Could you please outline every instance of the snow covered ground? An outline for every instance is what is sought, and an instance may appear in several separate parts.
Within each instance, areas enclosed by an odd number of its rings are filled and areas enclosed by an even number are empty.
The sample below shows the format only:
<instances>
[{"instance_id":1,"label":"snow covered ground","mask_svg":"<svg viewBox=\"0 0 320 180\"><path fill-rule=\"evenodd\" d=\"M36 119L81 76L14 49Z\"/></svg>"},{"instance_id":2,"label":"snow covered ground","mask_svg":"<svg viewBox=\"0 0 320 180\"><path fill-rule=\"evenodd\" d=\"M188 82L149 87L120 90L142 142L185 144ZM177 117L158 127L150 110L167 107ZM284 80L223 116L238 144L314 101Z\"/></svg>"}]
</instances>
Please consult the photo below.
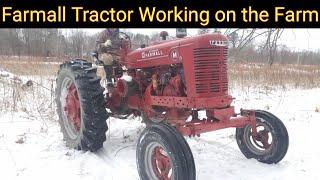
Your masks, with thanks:
<instances>
[{"instance_id":1,"label":"snow covered ground","mask_svg":"<svg viewBox=\"0 0 320 180\"><path fill-rule=\"evenodd\" d=\"M144 127L138 118L134 119L120 120L112 118L108 120L109 128L107 135L107 140L104 144L104 148L96 153L76 151L65 147L55 115L47 116L42 116L39 111L33 115L20 110L16 112L2 110L0 117L0 179L6 180L15 179L48 179L53 180L64 179L129 180L139 179L136 168L135 147L138 136ZM318 139L319 135L320 119L320 105L320 89L298 90L268 89L250 88L245 91L237 90L230 91L232 95L237 98L233 103L237 107L269 110L283 120L289 132L290 143L287 155L279 164L273 165L262 164L253 159L246 159L238 148L234 136L235 129L227 129L204 134L200 137L192 138L187 138L195 159L198 180L225 179L303 179L320 179L318 164L320 160L320 143ZM40 101L32 101L36 104ZM0 95L2 90L0 85Z\"/></svg>"}]
</instances>

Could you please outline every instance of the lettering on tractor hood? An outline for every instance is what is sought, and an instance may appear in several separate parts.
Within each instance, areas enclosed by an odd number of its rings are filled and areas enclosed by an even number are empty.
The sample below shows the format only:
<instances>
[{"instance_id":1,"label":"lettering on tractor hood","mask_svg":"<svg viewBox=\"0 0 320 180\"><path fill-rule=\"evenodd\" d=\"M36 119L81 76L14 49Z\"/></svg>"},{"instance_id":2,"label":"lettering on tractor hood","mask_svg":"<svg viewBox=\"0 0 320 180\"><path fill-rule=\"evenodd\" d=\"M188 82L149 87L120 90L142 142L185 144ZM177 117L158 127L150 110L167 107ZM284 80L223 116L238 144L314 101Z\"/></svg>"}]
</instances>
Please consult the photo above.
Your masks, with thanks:
<instances>
[{"instance_id":1,"label":"lettering on tractor hood","mask_svg":"<svg viewBox=\"0 0 320 180\"><path fill-rule=\"evenodd\" d=\"M228 46L228 41L215 40L211 40L209 41L210 45L215 46Z\"/></svg>"},{"instance_id":2,"label":"lettering on tractor hood","mask_svg":"<svg viewBox=\"0 0 320 180\"><path fill-rule=\"evenodd\" d=\"M153 49L153 50L146 51L141 53L141 55L142 59L154 57L163 55L163 52L161 50L157 49Z\"/></svg>"}]
</instances>

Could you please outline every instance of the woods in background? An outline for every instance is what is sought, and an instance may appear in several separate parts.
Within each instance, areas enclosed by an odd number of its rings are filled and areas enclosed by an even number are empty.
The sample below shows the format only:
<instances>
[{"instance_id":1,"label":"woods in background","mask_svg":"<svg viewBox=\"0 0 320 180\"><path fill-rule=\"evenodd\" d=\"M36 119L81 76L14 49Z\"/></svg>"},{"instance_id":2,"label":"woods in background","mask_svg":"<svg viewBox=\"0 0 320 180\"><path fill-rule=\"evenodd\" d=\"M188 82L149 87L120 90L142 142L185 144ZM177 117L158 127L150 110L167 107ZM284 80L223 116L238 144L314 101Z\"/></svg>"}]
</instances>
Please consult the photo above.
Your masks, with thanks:
<instances>
[{"instance_id":1,"label":"woods in background","mask_svg":"<svg viewBox=\"0 0 320 180\"><path fill-rule=\"evenodd\" d=\"M85 32L78 30L73 30L67 33L62 33L62 30L54 29L0 29L0 54L8 56L33 56L48 57L52 56L57 57L72 56L77 57L81 57L86 50L90 49L95 42L95 37L87 35Z\"/></svg>"},{"instance_id":2,"label":"woods in background","mask_svg":"<svg viewBox=\"0 0 320 180\"><path fill-rule=\"evenodd\" d=\"M46 57L71 58L82 58L87 57L88 53L94 50L96 38L97 34L89 34L82 30L50 29L0 29L0 56L11 56ZM294 51L283 45L279 45L278 41L283 33L283 29L225 29L222 33L228 36L230 44L229 59L229 63L251 62L267 63L271 65L274 63L289 64L320 64L320 51L316 52L312 51ZM138 48L143 44L147 45L154 41L159 40L159 36L157 32L152 33L151 35L139 34L134 34L128 31L126 31L132 39L132 45L134 49ZM217 29L201 28L203 29L199 29L198 34L202 34L220 31ZM171 39L175 39L174 34L171 34Z\"/></svg>"}]
</instances>

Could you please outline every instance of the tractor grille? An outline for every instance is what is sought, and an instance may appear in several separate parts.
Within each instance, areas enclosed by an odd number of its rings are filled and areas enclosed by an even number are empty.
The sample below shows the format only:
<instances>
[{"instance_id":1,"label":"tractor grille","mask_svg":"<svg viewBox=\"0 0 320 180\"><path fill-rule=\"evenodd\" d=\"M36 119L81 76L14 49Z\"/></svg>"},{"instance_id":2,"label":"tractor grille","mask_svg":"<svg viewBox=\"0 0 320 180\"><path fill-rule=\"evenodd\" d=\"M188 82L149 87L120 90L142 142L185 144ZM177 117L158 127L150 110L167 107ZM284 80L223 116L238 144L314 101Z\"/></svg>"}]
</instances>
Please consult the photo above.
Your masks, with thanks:
<instances>
[{"instance_id":1,"label":"tractor grille","mask_svg":"<svg viewBox=\"0 0 320 180\"><path fill-rule=\"evenodd\" d=\"M194 60L195 79L196 89L196 93L201 94L208 94L213 95L213 94L217 95L224 94L228 90L227 63L227 59L228 51L227 47L214 47L210 48L197 48L193 50Z\"/></svg>"}]
</instances>

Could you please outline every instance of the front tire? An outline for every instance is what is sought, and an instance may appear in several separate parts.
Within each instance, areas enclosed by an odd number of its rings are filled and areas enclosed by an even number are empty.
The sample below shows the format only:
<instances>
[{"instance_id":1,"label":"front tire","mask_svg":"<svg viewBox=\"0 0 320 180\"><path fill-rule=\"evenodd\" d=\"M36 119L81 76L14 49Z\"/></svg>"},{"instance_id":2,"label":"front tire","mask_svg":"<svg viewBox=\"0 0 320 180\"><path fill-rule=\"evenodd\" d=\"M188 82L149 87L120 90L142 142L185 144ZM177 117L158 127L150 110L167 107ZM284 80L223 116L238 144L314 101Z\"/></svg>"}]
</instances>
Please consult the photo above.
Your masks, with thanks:
<instances>
[{"instance_id":1,"label":"front tire","mask_svg":"<svg viewBox=\"0 0 320 180\"><path fill-rule=\"evenodd\" d=\"M252 130L251 125L246 125L245 127L236 129L236 137L237 143L242 153L248 158L254 158L261 162L269 164L277 163L283 159L286 154L289 144L289 140L288 133L284 125L279 118L268 112L259 110L256 113L257 137L252 137Z\"/></svg>"},{"instance_id":2,"label":"front tire","mask_svg":"<svg viewBox=\"0 0 320 180\"><path fill-rule=\"evenodd\" d=\"M95 68L91 68L92 64L82 60L72 60L74 61L69 61L62 64L58 73L56 89L56 98L57 110L62 133L68 147L86 151L89 150L93 152L103 147L103 143L106 139L105 133L108 128L106 121L108 117L105 107L103 93L103 89L100 84L100 78L97 77Z\"/></svg>"},{"instance_id":3,"label":"front tire","mask_svg":"<svg viewBox=\"0 0 320 180\"><path fill-rule=\"evenodd\" d=\"M158 124L154 123L145 129L142 133L138 141L137 150L137 163L139 175L142 180L170 180L168 179L177 180L195 180L196 174L194 161L192 153L186 141L180 133L174 128L166 124L160 123Z\"/></svg>"}]
</instances>

